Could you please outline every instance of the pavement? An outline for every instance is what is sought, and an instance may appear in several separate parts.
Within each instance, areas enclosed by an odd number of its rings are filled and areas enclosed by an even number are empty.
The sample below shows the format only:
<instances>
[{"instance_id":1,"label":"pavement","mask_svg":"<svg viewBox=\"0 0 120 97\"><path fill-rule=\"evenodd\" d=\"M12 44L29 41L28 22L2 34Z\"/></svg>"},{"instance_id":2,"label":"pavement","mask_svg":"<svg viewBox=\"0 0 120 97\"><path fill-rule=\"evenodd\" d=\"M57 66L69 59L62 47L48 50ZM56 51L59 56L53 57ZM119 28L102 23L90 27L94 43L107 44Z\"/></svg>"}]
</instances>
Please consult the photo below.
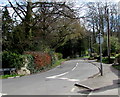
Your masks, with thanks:
<instances>
[{"instance_id":1,"label":"pavement","mask_svg":"<svg viewBox=\"0 0 120 97\"><path fill-rule=\"evenodd\" d=\"M85 95L85 94L90 97L94 95L120 95L120 75L119 71L113 68L112 65L113 64L102 64L103 66L103 75L102 77L100 73L95 76L92 77L87 80L77 83L78 87L77 85L77 90L75 91L81 95ZM98 67L100 67L100 63L96 62L92 60L93 61L89 61L89 62ZM86 88L84 88L80 86L84 86ZM88 88L90 89L87 89Z\"/></svg>"}]
</instances>

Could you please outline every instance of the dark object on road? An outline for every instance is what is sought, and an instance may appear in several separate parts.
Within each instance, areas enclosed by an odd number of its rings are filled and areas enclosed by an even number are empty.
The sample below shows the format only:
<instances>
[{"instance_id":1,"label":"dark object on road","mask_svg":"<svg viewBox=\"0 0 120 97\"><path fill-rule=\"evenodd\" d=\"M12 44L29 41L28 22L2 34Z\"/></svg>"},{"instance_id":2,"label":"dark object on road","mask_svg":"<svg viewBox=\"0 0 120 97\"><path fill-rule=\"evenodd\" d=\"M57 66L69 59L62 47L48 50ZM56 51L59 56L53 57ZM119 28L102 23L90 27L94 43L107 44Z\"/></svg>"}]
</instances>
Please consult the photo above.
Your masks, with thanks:
<instances>
[{"instance_id":1,"label":"dark object on road","mask_svg":"<svg viewBox=\"0 0 120 97\"><path fill-rule=\"evenodd\" d=\"M78 87L79 89L85 89L88 90L86 91L87 92L87 91L97 91L97 90L100 90L100 88L93 89L89 87L84 85L81 85L81 84L74 84L74 86ZM84 92L85 92L85 91Z\"/></svg>"},{"instance_id":2,"label":"dark object on road","mask_svg":"<svg viewBox=\"0 0 120 97\"><path fill-rule=\"evenodd\" d=\"M94 90L89 87L84 85L76 84L74 84L74 86L78 87L80 89L87 89L92 91Z\"/></svg>"}]
</instances>

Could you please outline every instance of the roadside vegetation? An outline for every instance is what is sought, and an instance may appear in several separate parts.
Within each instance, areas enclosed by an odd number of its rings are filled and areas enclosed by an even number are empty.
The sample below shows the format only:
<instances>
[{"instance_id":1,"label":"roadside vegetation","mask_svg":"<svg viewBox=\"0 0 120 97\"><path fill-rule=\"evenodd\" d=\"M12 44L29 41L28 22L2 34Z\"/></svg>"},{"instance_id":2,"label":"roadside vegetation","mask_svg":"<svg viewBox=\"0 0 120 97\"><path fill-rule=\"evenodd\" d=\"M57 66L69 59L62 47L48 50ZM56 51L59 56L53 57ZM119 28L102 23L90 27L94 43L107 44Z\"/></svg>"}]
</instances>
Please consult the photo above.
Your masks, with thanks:
<instances>
[{"instance_id":1,"label":"roadside vegetation","mask_svg":"<svg viewBox=\"0 0 120 97\"><path fill-rule=\"evenodd\" d=\"M63 45L68 44L68 40L69 41L75 40L78 36L81 41L85 35L86 32L84 26L80 24L80 22L77 18L77 14L73 8L73 4L66 3L62 2L28 2L22 1L24 2L19 2L15 1L15 3L13 3L9 0L8 0L9 4L3 7L2 11L0 12L3 12L2 17L2 50L2 68L15 68L15 69L14 73L22 75L32 74L44 71L62 64L60 63L64 61L62 52L57 51L58 48ZM5 77L8 77L8 75L13 76L12 72L4 72ZM9 13L9 7L11 7L13 11L13 13Z\"/></svg>"},{"instance_id":2,"label":"roadside vegetation","mask_svg":"<svg viewBox=\"0 0 120 97\"><path fill-rule=\"evenodd\" d=\"M13 74L15 75L0 75L0 79L12 78L19 77L25 76L23 75Z\"/></svg>"},{"instance_id":3,"label":"roadside vegetation","mask_svg":"<svg viewBox=\"0 0 120 97\"><path fill-rule=\"evenodd\" d=\"M79 6L81 7L75 7L75 3L63 2L27 2L25 1L19 2L16 0L14 3L8 0L9 5L3 6L2 10L0 9L2 21L1 23L2 37L0 38L2 46L2 53L0 53L2 57L2 68L15 68L15 71L11 72L4 72L4 78L9 76L24 75L32 74L42 72L48 70L57 66L67 59L82 58L95 59L100 60L99 49L99 44L95 42L97 36L101 31L103 39L102 48L103 63L111 63L120 64L120 33L119 24L118 19L119 21L119 16L117 12L117 7L115 3L91 2L86 3ZM81 10L82 12L85 6L86 12L83 14L81 14ZM9 7L14 12L10 13ZM119 65L113 66L119 68Z\"/></svg>"}]
</instances>

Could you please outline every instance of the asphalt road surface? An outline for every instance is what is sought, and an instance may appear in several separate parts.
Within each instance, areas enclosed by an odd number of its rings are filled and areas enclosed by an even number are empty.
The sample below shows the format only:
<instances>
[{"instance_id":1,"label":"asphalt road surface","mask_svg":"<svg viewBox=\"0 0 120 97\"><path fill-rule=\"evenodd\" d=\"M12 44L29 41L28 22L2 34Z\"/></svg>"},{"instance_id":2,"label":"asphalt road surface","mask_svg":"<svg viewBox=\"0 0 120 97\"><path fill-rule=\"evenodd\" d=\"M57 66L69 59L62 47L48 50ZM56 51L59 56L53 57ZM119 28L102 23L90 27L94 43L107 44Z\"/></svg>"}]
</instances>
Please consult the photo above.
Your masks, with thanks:
<instances>
[{"instance_id":1,"label":"asphalt road surface","mask_svg":"<svg viewBox=\"0 0 120 97\"><path fill-rule=\"evenodd\" d=\"M21 78L7 79L3 79L2 82L2 92L3 94L12 95L72 95L76 94L75 89L75 88L74 84L85 80L89 77L97 73L98 73L98 69L93 65L92 64L87 62L88 61L80 60L68 60L70 61L65 61L62 65L55 68L46 72L41 73L27 76L19 77Z\"/></svg>"}]
</instances>

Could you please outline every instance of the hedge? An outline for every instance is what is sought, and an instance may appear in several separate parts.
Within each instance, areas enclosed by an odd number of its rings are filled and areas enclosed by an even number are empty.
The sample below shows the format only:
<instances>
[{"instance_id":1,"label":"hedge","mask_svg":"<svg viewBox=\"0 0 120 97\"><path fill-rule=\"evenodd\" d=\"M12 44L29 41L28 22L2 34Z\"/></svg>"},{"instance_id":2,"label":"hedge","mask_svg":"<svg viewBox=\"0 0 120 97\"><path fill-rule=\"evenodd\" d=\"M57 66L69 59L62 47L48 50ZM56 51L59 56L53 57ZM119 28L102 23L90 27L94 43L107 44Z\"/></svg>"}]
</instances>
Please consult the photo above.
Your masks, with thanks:
<instances>
[{"instance_id":1,"label":"hedge","mask_svg":"<svg viewBox=\"0 0 120 97\"><path fill-rule=\"evenodd\" d=\"M36 64L35 67L37 69L39 69L46 66L51 65L52 61L51 63L51 56L50 55L46 53L38 52L27 51L23 53L25 54L29 54L33 56L34 58L34 63Z\"/></svg>"},{"instance_id":2,"label":"hedge","mask_svg":"<svg viewBox=\"0 0 120 97\"><path fill-rule=\"evenodd\" d=\"M24 58L19 54L18 54L11 52L7 51L3 51L2 54L2 68L16 68L17 70L21 68L23 66L23 62Z\"/></svg>"},{"instance_id":3,"label":"hedge","mask_svg":"<svg viewBox=\"0 0 120 97\"><path fill-rule=\"evenodd\" d=\"M120 53L116 55L117 62L120 64Z\"/></svg>"}]
</instances>

